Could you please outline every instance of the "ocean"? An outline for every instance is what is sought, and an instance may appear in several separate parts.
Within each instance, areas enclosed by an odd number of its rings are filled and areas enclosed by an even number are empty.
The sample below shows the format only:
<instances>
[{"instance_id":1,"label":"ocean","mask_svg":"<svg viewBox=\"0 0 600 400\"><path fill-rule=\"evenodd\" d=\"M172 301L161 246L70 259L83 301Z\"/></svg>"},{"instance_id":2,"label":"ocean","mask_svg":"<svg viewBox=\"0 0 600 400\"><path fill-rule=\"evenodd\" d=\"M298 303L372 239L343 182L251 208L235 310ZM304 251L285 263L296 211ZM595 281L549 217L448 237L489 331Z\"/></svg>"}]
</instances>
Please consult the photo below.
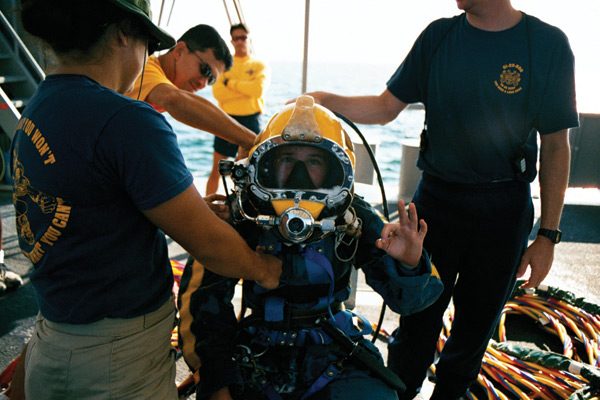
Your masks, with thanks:
<instances>
[{"instance_id":1,"label":"ocean","mask_svg":"<svg viewBox=\"0 0 600 400\"><path fill-rule=\"evenodd\" d=\"M385 84L394 71L394 66L355 64L350 68L346 65L324 64L310 64L308 72L307 91L324 90L346 95L367 95L381 93L385 88ZM384 126L376 125L357 125L375 152L376 157L385 185L398 185L401 162L401 141L405 139L417 138L422 130L424 114L422 110L407 109L394 121ZM182 124L165 114L177 134L180 147L188 167L196 178L207 178L212 167L213 135ZM282 108L286 101L294 98L301 94L302 74L302 65L298 63L269 63L271 81L265 97L266 111L263 117L262 126L264 127L270 116ZM205 88L196 93L216 103L209 88ZM353 129L346 125L346 128L353 137Z\"/></svg>"}]
</instances>

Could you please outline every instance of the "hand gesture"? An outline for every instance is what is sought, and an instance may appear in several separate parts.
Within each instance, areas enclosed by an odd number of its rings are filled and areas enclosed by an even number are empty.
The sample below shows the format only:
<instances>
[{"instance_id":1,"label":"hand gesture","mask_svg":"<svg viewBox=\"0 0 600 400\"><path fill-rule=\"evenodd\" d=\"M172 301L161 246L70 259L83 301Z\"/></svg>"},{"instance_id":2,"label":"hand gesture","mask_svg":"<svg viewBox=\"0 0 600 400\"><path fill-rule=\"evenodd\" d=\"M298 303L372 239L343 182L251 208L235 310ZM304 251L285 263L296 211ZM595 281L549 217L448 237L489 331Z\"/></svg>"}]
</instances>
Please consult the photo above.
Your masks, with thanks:
<instances>
[{"instance_id":1,"label":"hand gesture","mask_svg":"<svg viewBox=\"0 0 600 400\"><path fill-rule=\"evenodd\" d=\"M404 201L400 200L398 203L398 209L399 221L396 223L390 223L385 225L381 233L381 238L376 241L376 247L383 250L396 260L413 267L417 266L421 257L423 246L423 242L427 232L427 225L423 219L419 220L414 202L409 204L408 211L406 210Z\"/></svg>"}]
</instances>

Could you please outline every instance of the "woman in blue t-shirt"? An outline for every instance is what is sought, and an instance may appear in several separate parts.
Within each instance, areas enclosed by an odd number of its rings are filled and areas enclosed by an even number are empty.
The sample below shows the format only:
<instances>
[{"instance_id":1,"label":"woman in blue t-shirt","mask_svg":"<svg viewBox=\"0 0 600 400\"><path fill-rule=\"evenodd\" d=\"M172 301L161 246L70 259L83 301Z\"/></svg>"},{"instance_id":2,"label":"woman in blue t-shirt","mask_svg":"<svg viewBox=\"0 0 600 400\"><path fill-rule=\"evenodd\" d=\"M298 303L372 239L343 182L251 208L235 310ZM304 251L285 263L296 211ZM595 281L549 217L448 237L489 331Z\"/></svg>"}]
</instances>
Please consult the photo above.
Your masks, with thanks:
<instances>
[{"instance_id":1,"label":"woman in blue t-shirt","mask_svg":"<svg viewBox=\"0 0 600 400\"><path fill-rule=\"evenodd\" d=\"M20 248L35 266L31 276L41 310L25 358L25 397L35 399L149 398L176 399L174 362L169 340L174 321L174 304L171 297L172 278L165 233L179 243L207 268L223 275L255 280L268 289L277 286L281 268L279 259L253 252L234 230L212 213L193 185L193 178L185 165L172 128L163 117L146 104L122 96L141 72L148 53L175 45L174 39L151 22L149 0L98 0L82 2L77 0L26 0L21 3L24 29L45 41L54 51L57 61L28 104L17 127L12 150L15 207ZM191 63L180 68L199 68Z\"/></svg>"}]
</instances>

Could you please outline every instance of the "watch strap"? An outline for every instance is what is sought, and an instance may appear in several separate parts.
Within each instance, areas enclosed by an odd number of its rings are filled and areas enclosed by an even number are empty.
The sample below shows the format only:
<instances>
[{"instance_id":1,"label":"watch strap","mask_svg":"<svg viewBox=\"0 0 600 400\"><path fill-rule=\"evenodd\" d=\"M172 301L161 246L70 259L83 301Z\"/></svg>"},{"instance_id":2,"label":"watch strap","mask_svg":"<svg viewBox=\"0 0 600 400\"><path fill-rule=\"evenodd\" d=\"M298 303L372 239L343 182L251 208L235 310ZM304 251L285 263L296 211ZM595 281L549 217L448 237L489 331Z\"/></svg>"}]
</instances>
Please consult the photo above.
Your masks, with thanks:
<instances>
[{"instance_id":1,"label":"watch strap","mask_svg":"<svg viewBox=\"0 0 600 400\"><path fill-rule=\"evenodd\" d=\"M541 227L538 231L537 235L539 236L543 236L547 238L552 241L552 243L556 244L560 242L561 241L562 233L560 230L554 230L542 228Z\"/></svg>"}]
</instances>

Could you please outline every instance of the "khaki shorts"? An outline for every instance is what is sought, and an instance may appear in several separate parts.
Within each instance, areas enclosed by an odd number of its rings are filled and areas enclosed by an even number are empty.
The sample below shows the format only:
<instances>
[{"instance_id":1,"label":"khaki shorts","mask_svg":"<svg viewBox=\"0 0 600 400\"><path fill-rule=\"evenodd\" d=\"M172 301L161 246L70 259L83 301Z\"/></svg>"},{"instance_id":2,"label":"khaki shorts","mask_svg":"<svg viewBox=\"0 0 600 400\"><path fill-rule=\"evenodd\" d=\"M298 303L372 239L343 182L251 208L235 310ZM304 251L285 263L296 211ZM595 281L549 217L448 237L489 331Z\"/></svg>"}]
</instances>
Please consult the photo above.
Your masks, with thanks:
<instances>
[{"instance_id":1,"label":"khaki shorts","mask_svg":"<svg viewBox=\"0 0 600 400\"><path fill-rule=\"evenodd\" d=\"M173 301L169 300L157 310L139 317L128 319L106 319L92 323L80 325L55 323L45 320L40 314L36 322L36 330L28 346L25 364L26 375L25 380L26 398L38 400L61 399L93 400L100 399L177 399L177 391L175 383L175 373L174 352L170 344L170 338L175 319L175 310Z\"/></svg>"}]
</instances>

